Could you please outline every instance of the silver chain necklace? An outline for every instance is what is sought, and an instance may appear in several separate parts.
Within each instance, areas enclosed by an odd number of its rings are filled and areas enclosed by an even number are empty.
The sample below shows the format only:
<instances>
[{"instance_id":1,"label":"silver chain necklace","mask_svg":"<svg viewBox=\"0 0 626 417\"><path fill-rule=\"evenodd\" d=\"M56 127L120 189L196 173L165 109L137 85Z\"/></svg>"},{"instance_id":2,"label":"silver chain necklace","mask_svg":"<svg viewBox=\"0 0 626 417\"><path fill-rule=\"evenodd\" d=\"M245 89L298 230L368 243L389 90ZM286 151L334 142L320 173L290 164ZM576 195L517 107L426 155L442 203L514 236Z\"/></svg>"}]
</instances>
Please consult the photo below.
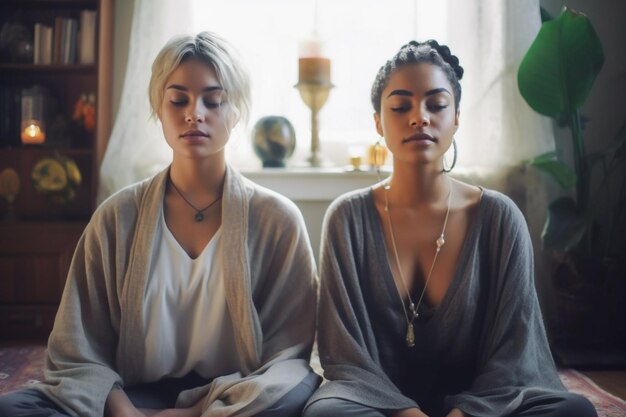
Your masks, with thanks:
<instances>
[{"instance_id":1,"label":"silver chain necklace","mask_svg":"<svg viewBox=\"0 0 626 417\"><path fill-rule=\"evenodd\" d=\"M194 218L195 222L201 222L205 218L204 213L207 210L219 201L222 197L221 195L215 199L215 200L205 207L201 209L196 208L184 195L176 186L169 177L169 182L174 189L187 204L196 211Z\"/></svg>"},{"instance_id":2,"label":"silver chain necklace","mask_svg":"<svg viewBox=\"0 0 626 417\"><path fill-rule=\"evenodd\" d=\"M413 302L404 277L400 263L398 253L392 222L389 210L388 192L391 187L389 179L386 184L383 185L385 201L385 211L389 227L391 240L397 269L400 276L401 282L407 295L409 302L408 308L410 315L405 307L403 298L398 288L398 295L404 311L407 323L406 342L408 347L414 347L415 343L414 324L414 320L419 317L418 309L420 307L437 259L440 252L445 243L445 231L449 215L452 192L452 184L450 181L450 189L448 194L447 207L446 213L441 233L435 242L436 249L433 261L432 263L423 288L417 303L417 305Z\"/></svg>"}]
</instances>

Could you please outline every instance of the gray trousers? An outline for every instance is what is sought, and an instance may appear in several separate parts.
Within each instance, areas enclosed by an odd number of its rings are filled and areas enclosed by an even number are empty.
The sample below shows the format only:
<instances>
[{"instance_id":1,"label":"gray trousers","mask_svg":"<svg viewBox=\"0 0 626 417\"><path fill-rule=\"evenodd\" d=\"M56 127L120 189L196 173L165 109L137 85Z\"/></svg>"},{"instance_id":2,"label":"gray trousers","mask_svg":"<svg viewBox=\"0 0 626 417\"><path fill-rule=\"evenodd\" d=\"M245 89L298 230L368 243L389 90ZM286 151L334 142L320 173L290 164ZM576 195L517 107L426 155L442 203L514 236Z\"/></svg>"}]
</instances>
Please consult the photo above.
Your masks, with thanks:
<instances>
[{"instance_id":1,"label":"gray trousers","mask_svg":"<svg viewBox=\"0 0 626 417\"><path fill-rule=\"evenodd\" d=\"M572 393L564 392L557 394L549 394L541 395L530 398L521 405L511 417L597 417L596 411L592 404L585 397ZM333 398L329 398L316 401L308 406L302 417L385 417L390 415L389 411L373 409L347 400Z\"/></svg>"},{"instance_id":2,"label":"gray trousers","mask_svg":"<svg viewBox=\"0 0 626 417\"><path fill-rule=\"evenodd\" d=\"M178 394L185 389L208 382L196 376L188 376L181 379L168 379L154 383L125 388L126 393L133 404L138 408L147 408L158 409L173 408ZM47 397L39 391L34 389L26 389L0 396L0 417L69 417L66 413ZM268 409L254 417L300 417L304 406L319 384L321 379L315 374L310 374L306 378Z\"/></svg>"}]
</instances>

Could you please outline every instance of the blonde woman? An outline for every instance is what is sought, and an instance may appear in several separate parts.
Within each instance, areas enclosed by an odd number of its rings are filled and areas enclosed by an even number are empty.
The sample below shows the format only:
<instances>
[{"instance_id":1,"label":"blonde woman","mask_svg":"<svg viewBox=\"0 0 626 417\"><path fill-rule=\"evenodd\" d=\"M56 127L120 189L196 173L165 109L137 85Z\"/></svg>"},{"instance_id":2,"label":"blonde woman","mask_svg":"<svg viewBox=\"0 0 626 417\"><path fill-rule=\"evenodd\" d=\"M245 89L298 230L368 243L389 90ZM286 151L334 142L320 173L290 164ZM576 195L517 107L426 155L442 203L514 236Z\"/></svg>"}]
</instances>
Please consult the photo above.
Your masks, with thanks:
<instances>
[{"instance_id":1,"label":"blonde woman","mask_svg":"<svg viewBox=\"0 0 626 417\"><path fill-rule=\"evenodd\" d=\"M167 43L153 63L149 97L154 115L161 121L165 138L173 153L172 164L154 177L119 191L97 209L78 244L48 347L44 384L0 398L0 416L297 416L320 379L307 365L315 331L316 276L313 257L301 214L290 201L243 178L225 162L224 149L235 124L249 115L249 78L229 45L215 34L203 32L195 36L178 37Z\"/></svg>"}]
</instances>

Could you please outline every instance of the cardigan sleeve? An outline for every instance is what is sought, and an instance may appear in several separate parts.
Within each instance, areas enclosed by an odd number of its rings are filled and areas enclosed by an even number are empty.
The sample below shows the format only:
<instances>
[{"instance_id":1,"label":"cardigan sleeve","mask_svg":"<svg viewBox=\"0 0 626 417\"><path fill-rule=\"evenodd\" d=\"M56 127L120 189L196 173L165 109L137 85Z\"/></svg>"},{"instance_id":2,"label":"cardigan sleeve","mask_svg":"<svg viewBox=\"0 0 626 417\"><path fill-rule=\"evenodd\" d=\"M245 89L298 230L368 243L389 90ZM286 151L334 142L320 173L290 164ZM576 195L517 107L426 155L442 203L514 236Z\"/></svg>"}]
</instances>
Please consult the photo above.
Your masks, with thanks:
<instances>
[{"instance_id":1,"label":"cardigan sleeve","mask_svg":"<svg viewBox=\"0 0 626 417\"><path fill-rule=\"evenodd\" d=\"M457 407L468 415L485 417L507 415L516 409L526 396L541 390L563 390L549 348L534 284L534 274L532 245L525 221L521 213L513 203L505 198L499 201L501 213L491 225L489 240L490 273L493 279L490 285L490 300L480 342L477 374L469 389L456 395L450 395L445 400L446 412Z\"/></svg>"},{"instance_id":2,"label":"cardigan sleeve","mask_svg":"<svg viewBox=\"0 0 626 417\"><path fill-rule=\"evenodd\" d=\"M203 399L203 417L252 416L264 410L270 410L273 404L313 373L309 365L310 355L315 333L315 315L317 296L317 277L314 259L302 216L295 206L289 203L269 199L264 201L261 213L253 213L248 238L248 252L254 304L261 328L261 351L259 367L248 374L240 372L216 378L209 385L182 393L176 406L190 406L200 394ZM317 386L310 386L311 393Z\"/></svg>"},{"instance_id":3,"label":"cardigan sleeve","mask_svg":"<svg viewBox=\"0 0 626 417\"><path fill-rule=\"evenodd\" d=\"M122 380L115 370L115 353L117 342L117 333L111 318L111 311L116 309L115 280L108 246L104 242L105 228L97 219L90 222L79 241L72 260L62 298L48 343L45 374L45 383L34 386L43 392L72 416L84 416L103 415L104 404L113 384L122 384Z\"/></svg>"},{"instance_id":4,"label":"cardigan sleeve","mask_svg":"<svg viewBox=\"0 0 626 417\"><path fill-rule=\"evenodd\" d=\"M363 213L351 206L349 197L335 202L328 211L324 220L320 266L321 283L318 316L318 341L321 365L324 369L324 377L329 380L313 395L308 404L324 398L343 398L372 408L394 410L419 407L413 400L403 395L388 377L381 367L376 343L372 327L367 312L359 279L359 259L363 258L363 236L360 227L355 227L359 222L359 216Z\"/></svg>"}]
</instances>

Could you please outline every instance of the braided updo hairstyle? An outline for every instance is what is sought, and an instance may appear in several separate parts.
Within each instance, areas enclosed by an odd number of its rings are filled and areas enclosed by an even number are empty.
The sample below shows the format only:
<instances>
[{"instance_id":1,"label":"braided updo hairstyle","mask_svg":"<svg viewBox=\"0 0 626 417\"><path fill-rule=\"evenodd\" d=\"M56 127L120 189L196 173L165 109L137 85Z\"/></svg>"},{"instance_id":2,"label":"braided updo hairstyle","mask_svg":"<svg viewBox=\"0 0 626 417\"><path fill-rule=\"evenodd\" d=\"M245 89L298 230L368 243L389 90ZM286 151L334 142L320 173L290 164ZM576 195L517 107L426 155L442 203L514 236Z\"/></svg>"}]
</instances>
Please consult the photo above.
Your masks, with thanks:
<instances>
[{"instance_id":1,"label":"braided updo hairstyle","mask_svg":"<svg viewBox=\"0 0 626 417\"><path fill-rule=\"evenodd\" d=\"M461 87L459 82L462 78L464 71L460 65L457 57L451 54L450 49L444 45L440 45L436 40L428 40L421 43L416 41L412 41L401 47L399 51L395 56L379 69L371 90L371 101L376 113L380 113L381 107L381 96L383 91L386 87L390 77L396 70L405 65L421 63L429 63L440 67L444 72L453 88L453 92L455 101L455 109L458 110L461 97Z\"/></svg>"}]
</instances>

